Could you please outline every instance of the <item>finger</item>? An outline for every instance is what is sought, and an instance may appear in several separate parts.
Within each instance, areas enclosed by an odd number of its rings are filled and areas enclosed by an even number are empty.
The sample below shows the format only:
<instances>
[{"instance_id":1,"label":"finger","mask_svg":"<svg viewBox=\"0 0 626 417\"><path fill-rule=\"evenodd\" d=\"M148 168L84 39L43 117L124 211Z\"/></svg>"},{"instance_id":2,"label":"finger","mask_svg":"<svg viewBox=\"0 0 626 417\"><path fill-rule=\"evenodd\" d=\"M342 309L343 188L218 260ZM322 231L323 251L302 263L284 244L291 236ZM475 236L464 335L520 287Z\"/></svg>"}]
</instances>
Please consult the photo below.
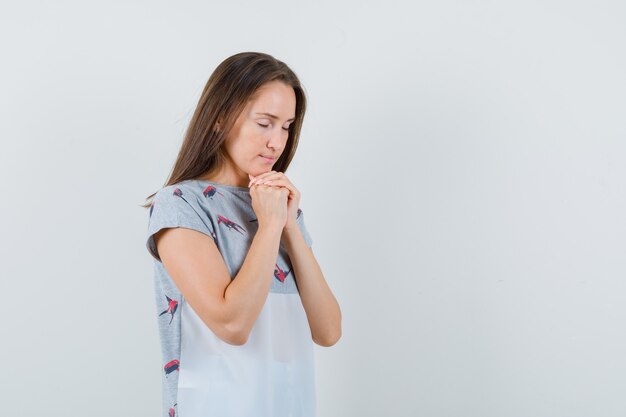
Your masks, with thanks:
<instances>
[{"instance_id":1,"label":"finger","mask_svg":"<svg viewBox=\"0 0 626 417\"><path fill-rule=\"evenodd\" d=\"M269 171L264 173L263 173L256 176L248 176L252 178L251 179L249 183L249 185L253 184L257 182L261 179L265 178L269 175L275 174L277 172L275 171Z\"/></svg>"},{"instance_id":2,"label":"finger","mask_svg":"<svg viewBox=\"0 0 626 417\"><path fill-rule=\"evenodd\" d=\"M289 182L288 178L283 174L285 173L277 172L275 173L270 173L267 175L253 182L256 183L263 183L263 182L279 180L280 179Z\"/></svg>"},{"instance_id":3,"label":"finger","mask_svg":"<svg viewBox=\"0 0 626 417\"><path fill-rule=\"evenodd\" d=\"M277 186L282 187L283 187L288 189L291 196L296 196L298 191L295 187L291 182L282 178L278 178L280 179L266 181L266 182L261 185Z\"/></svg>"},{"instance_id":4,"label":"finger","mask_svg":"<svg viewBox=\"0 0 626 417\"><path fill-rule=\"evenodd\" d=\"M252 179L249 184L259 184L264 182L268 180L275 180L273 179L284 177L284 173L273 171L269 171L271 172L264 173Z\"/></svg>"},{"instance_id":5,"label":"finger","mask_svg":"<svg viewBox=\"0 0 626 417\"><path fill-rule=\"evenodd\" d=\"M254 183L257 184L281 184L279 185L285 186L286 184L290 184L290 182L279 176L269 176L267 177L259 180Z\"/></svg>"}]
</instances>

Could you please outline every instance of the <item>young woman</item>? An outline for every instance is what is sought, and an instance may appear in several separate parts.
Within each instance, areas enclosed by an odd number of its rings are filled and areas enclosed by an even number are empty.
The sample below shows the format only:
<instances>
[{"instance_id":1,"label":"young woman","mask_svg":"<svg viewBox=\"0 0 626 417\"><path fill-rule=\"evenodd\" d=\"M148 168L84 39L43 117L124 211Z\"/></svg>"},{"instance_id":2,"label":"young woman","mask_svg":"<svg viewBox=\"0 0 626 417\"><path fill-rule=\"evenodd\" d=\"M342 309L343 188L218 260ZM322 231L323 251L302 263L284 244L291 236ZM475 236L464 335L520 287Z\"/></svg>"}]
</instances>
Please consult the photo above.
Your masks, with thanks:
<instances>
[{"instance_id":1,"label":"young woman","mask_svg":"<svg viewBox=\"0 0 626 417\"><path fill-rule=\"evenodd\" d=\"M306 107L306 98L298 78L286 64L264 53L245 52L234 55L223 61L209 78L192 118L169 180L163 188L148 197L149 217L147 247L154 260L156 308L163 359L163 417L315 417L314 344L331 347L341 337L341 312L311 249L312 240L305 226L303 212L299 207L301 194L285 174L296 150Z\"/></svg>"}]
</instances>

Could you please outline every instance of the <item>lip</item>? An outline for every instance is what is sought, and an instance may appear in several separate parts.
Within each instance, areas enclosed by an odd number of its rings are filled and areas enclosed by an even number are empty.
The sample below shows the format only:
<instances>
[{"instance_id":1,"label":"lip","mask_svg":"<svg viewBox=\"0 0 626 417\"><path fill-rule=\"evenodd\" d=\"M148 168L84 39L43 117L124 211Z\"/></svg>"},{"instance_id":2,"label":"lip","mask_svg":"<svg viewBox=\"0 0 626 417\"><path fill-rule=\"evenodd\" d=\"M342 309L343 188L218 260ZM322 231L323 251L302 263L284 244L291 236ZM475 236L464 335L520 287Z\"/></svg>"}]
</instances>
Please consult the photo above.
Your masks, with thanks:
<instances>
[{"instance_id":1,"label":"lip","mask_svg":"<svg viewBox=\"0 0 626 417\"><path fill-rule=\"evenodd\" d=\"M273 162L277 159L275 158L269 157L262 155L258 155L261 157L267 162Z\"/></svg>"}]
</instances>

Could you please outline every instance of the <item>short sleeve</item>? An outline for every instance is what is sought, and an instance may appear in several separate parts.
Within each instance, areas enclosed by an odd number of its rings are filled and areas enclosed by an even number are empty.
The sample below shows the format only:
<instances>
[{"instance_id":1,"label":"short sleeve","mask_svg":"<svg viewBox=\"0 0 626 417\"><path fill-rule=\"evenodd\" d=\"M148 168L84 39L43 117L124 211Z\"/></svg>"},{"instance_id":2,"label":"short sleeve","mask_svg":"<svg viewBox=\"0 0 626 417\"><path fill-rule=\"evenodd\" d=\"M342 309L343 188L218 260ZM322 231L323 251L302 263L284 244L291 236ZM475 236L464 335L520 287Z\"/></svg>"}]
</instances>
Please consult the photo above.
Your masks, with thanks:
<instances>
[{"instance_id":1,"label":"short sleeve","mask_svg":"<svg viewBox=\"0 0 626 417\"><path fill-rule=\"evenodd\" d=\"M198 212L193 205L194 196L186 193L179 187L168 186L158 191L155 195L149 210L149 219L146 246L149 252L157 261L161 262L154 239L154 235L162 229L180 227L195 230L214 238L211 228L207 225L206 221Z\"/></svg>"},{"instance_id":2,"label":"short sleeve","mask_svg":"<svg viewBox=\"0 0 626 417\"><path fill-rule=\"evenodd\" d=\"M304 215L303 211L299 208L298 211L297 220L297 224L298 224L304 239L308 247L312 247L312 239L305 224L304 219Z\"/></svg>"}]
</instances>

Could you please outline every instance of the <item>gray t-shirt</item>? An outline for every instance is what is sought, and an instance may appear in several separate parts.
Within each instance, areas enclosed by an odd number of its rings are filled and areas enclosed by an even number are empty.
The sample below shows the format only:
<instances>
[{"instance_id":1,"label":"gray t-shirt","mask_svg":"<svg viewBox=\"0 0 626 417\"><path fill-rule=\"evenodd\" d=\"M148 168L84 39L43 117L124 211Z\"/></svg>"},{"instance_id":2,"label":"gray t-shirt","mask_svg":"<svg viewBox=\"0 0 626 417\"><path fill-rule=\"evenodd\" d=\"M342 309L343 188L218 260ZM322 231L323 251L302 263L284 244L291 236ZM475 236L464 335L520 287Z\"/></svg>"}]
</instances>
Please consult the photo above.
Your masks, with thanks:
<instances>
[{"instance_id":1,"label":"gray t-shirt","mask_svg":"<svg viewBox=\"0 0 626 417\"><path fill-rule=\"evenodd\" d=\"M232 279L238 274L259 225L252 207L249 188L224 185L204 180L186 180L163 188L157 192L150 208L146 247L154 259L154 277L157 317L163 362L163 417L315 417L314 351L310 328L298 291L297 282L287 253L281 244L276 262L270 290L265 304L244 346L231 345L218 338L189 305L162 264L154 242L154 234L164 228L182 227L198 231L211 237L220 251ZM313 243L304 223L303 211L298 209L297 222L308 247Z\"/></svg>"}]
</instances>

